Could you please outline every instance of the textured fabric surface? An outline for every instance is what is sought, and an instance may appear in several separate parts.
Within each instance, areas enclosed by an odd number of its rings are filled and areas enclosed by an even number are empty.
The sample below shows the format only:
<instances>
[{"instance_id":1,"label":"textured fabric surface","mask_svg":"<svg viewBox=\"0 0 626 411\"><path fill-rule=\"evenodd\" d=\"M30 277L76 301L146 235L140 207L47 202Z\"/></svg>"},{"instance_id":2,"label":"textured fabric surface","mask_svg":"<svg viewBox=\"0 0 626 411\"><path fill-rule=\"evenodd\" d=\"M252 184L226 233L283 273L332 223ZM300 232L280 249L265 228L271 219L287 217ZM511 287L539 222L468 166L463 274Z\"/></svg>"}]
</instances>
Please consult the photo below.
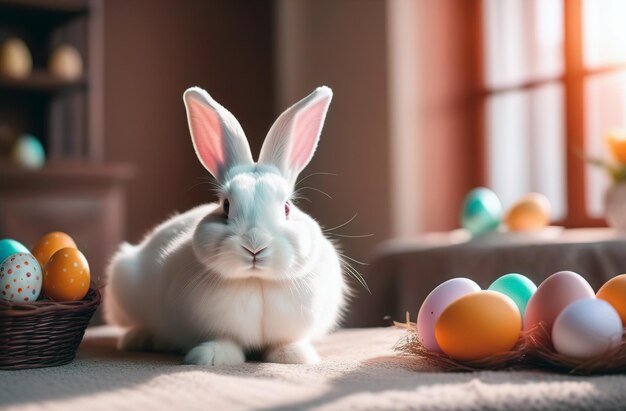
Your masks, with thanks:
<instances>
[{"instance_id":1,"label":"textured fabric surface","mask_svg":"<svg viewBox=\"0 0 626 411\"><path fill-rule=\"evenodd\" d=\"M612 277L626 272L626 234L608 228L563 230L556 227L550 227L544 231L536 233L493 233L468 241L461 231L428 234L416 239L394 240L382 244L365 278L372 291L371 295L361 292L351 305L350 326L362 327L387 325L386 317L403 320L406 310L415 316L424 299L439 284L453 277L468 277L477 282L482 288L486 288L498 277L510 272L526 275L538 285L546 278L557 271L568 270L577 272L587 279L595 290Z\"/></svg>"},{"instance_id":2,"label":"textured fabric surface","mask_svg":"<svg viewBox=\"0 0 626 411\"><path fill-rule=\"evenodd\" d=\"M321 410L364 409L398 410L402 409L445 410L527 409L534 410L623 409L626 405L626 376L577 377L537 371L458 373L444 373L428 369L416 361L395 356L391 348L404 331L388 328L343 330L327 337L317 345L324 361L314 366L249 363L235 367L182 366L179 357L147 353L124 353L114 350L114 340L119 331L108 326L89 330L74 362L65 366L43 369L0 372L0 405L2 409L21 410L39 409L52 410L173 410L271 410L312 409Z\"/></svg>"}]
</instances>

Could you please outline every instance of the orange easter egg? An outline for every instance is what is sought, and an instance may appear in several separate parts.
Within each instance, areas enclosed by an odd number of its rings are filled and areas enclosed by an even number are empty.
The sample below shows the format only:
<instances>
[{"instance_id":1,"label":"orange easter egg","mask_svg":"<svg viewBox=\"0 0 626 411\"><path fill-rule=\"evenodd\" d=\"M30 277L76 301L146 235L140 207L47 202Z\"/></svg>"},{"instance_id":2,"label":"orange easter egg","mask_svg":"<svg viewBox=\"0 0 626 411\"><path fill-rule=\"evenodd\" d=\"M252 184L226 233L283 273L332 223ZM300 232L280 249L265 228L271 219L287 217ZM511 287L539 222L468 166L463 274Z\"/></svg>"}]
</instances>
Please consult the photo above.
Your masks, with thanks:
<instances>
[{"instance_id":1,"label":"orange easter egg","mask_svg":"<svg viewBox=\"0 0 626 411\"><path fill-rule=\"evenodd\" d=\"M624 325L626 326L626 274L621 274L611 279L604 284L596 294L597 298L602 299L606 301L613 306L613 307L618 313Z\"/></svg>"},{"instance_id":2,"label":"orange easter egg","mask_svg":"<svg viewBox=\"0 0 626 411\"><path fill-rule=\"evenodd\" d=\"M33 248L32 253L38 261L42 267L44 267L52 255L57 251L63 248L77 248L77 246L73 239L68 235L62 232L51 232L41 237Z\"/></svg>"},{"instance_id":3,"label":"orange easter egg","mask_svg":"<svg viewBox=\"0 0 626 411\"><path fill-rule=\"evenodd\" d=\"M549 224L550 216L550 203L546 196L538 193L528 193L510 208L505 217L505 222L511 231L530 231L543 229Z\"/></svg>"},{"instance_id":4,"label":"orange easter egg","mask_svg":"<svg viewBox=\"0 0 626 411\"><path fill-rule=\"evenodd\" d=\"M511 298L498 292L486 290L468 294L451 303L442 313L435 326L435 338L442 351L455 359L464 361L481 359L497 353L509 351L515 346L521 331L522 322L519 310Z\"/></svg>"},{"instance_id":5,"label":"orange easter egg","mask_svg":"<svg viewBox=\"0 0 626 411\"><path fill-rule=\"evenodd\" d=\"M54 253L46 265L43 270L43 291L51 300L58 301L74 301L81 300L86 294L89 288L90 280L90 272L88 262L82 253L78 250L74 248L62 248Z\"/></svg>"}]
</instances>

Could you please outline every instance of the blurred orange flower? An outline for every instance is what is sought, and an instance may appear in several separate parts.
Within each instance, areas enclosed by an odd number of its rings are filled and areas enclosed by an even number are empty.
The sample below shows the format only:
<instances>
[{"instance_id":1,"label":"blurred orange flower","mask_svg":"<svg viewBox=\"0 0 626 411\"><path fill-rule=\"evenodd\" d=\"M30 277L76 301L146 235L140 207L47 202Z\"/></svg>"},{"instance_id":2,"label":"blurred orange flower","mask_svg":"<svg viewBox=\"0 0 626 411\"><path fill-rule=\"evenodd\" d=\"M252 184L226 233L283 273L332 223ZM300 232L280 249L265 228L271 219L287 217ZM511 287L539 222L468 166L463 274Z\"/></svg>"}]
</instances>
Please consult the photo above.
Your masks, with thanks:
<instances>
[{"instance_id":1,"label":"blurred orange flower","mask_svg":"<svg viewBox=\"0 0 626 411\"><path fill-rule=\"evenodd\" d=\"M626 164L626 129L619 129L615 128L608 131L605 136L605 141L613 158L620 163Z\"/></svg>"}]
</instances>

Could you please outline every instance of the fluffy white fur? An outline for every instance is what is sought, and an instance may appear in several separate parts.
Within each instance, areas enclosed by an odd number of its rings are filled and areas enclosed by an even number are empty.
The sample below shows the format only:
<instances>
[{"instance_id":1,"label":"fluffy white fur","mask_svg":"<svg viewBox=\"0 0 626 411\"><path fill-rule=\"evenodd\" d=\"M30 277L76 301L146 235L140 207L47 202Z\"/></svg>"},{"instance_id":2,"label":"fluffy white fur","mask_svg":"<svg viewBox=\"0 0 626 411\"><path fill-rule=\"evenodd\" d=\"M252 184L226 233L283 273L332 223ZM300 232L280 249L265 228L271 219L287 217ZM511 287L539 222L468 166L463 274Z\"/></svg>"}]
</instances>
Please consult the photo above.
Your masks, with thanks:
<instances>
[{"instance_id":1,"label":"fluffy white fur","mask_svg":"<svg viewBox=\"0 0 626 411\"><path fill-rule=\"evenodd\" d=\"M108 322L128 328L119 342L120 349L137 350L183 351L186 363L211 365L240 364L250 352L261 353L266 361L288 363L314 363L320 359L310 341L327 332L336 325L345 301L346 288L337 251L314 220L291 203L296 177L310 160L316 147L332 93L327 87L321 87L283 113L267 135L258 164L253 162L247 140L236 119L203 90L195 87L186 91L184 97L194 147L202 164L216 177L219 187L220 202L201 206L171 218L157 227L138 245L124 244L113 258L108 270L108 287L105 297L105 311ZM226 214L226 200L230 204ZM290 212L286 216L286 202Z\"/></svg>"}]
</instances>

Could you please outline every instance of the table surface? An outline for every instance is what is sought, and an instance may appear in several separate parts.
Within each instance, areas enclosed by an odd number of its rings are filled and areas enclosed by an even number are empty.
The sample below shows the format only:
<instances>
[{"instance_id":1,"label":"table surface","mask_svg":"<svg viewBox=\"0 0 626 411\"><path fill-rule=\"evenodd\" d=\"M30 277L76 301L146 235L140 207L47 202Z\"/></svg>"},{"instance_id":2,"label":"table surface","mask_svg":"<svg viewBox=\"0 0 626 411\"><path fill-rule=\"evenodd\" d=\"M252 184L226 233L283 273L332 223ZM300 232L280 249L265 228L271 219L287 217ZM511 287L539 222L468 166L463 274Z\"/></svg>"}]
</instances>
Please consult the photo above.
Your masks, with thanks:
<instances>
[{"instance_id":1,"label":"table surface","mask_svg":"<svg viewBox=\"0 0 626 411\"><path fill-rule=\"evenodd\" d=\"M408 310L414 319L423 300L435 287L444 281L456 277L466 277L474 280L483 288L487 288L496 278L508 273L519 273L525 275L538 284L550 275L558 271L569 270L577 272L587 279L595 290L612 277L626 272L626 234L607 228L579 229L568 230L558 227L549 227L541 232L529 233L509 233L495 232L472 240L462 229L446 233L434 233L411 239L390 240L380 246L366 277L373 295L362 293L354 300L350 326L378 326L388 323L388 319L403 320Z\"/></svg>"},{"instance_id":2,"label":"table surface","mask_svg":"<svg viewBox=\"0 0 626 411\"><path fill-rule=\"evenodd\" d=\"M536 370L463 373L443 373L414 359L396 356L391 349L405 331L393 328L379 328L342 330L326 337L316 345L322 358L321 365L287 365L263 363L249 363L233 367L185 366L180 364L181 357L151 353L128 353L114 349L119 330L113 327L97 327L88 330L75 361L65 366L19 371L0 371L0 408L7 410L136 410L283 410L302 409L313 410L364 409L399 410L403 409L428 410L532 409L537 410L623 409L626 400L626 375L587 377L571 376Z\"/></svg>"}]
</instances>

